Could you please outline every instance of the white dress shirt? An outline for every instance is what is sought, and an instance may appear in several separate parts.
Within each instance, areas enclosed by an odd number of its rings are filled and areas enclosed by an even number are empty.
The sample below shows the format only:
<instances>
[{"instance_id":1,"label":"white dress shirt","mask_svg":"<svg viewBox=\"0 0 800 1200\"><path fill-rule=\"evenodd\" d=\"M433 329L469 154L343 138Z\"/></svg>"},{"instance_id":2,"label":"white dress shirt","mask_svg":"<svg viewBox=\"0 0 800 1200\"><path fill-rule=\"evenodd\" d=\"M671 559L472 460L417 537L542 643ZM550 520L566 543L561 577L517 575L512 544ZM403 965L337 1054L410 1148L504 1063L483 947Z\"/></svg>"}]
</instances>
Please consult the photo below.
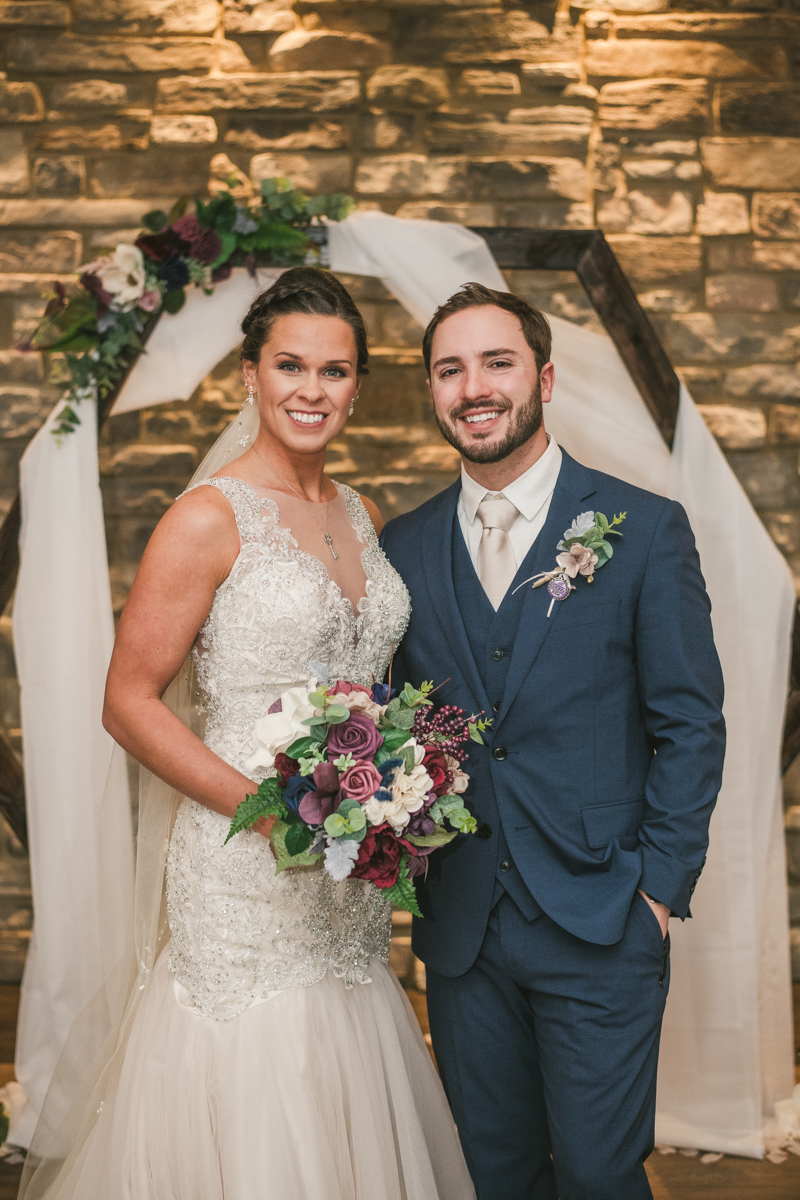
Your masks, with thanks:
<instances>
[{"instance_id":1,"label":"white dress shirt","mask_svg":"<svg viewBox=\"0 0 800 1200\"><path fill-rule=\"evenodd\" d=\"M461 475L462 487L457 509L459 522L473 565L477 569L477 553L483 530L483 525L477 513L478 507L485 498L500 495L504 496L518 508L519 514L509 530L509 538L515 554L518 569L545 523L562 461L562 453L557 443L548 434L548 445L543 455L524 473L498 493L489 491L471 477L462 462ZM555 555L555 541L552 549Z\"/></svg>"}]
</instances>

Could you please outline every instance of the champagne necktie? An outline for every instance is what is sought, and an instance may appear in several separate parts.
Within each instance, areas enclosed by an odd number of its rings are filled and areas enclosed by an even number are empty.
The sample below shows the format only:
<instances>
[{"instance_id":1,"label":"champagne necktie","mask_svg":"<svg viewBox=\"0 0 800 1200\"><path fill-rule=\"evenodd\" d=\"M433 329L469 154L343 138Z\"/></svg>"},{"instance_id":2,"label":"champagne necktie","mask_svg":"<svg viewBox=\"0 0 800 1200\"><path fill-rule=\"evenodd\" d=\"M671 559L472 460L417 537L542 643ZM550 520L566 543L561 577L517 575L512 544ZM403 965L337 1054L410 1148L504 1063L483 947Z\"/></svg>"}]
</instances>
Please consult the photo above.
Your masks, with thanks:
<instances>
[{"instance_id":1,"label":"champagne necktie","mask_svg":"<svg viewBox=\"0 0 800 1200\"><path fill-rule=\"evenodd\" d=\"M508 532L520 512L513 503L503 496L487 496L478 507L477 513L484 527L477 553L477 573L484 589L494 609L498 609L516 573L517 565Z\"/></svg>"}]
</instances>

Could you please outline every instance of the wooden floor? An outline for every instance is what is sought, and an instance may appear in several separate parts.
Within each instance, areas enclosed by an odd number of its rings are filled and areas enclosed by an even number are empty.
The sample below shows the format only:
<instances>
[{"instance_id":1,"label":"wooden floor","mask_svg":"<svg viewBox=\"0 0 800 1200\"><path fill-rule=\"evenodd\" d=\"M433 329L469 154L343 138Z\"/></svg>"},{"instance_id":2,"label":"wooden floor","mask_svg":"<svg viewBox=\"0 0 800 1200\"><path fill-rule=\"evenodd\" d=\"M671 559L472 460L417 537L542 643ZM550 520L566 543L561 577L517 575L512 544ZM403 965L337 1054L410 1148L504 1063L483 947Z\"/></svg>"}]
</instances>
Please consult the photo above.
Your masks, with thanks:
<instances>
[{"instance_id":1,"label":"wooden floor","mask_svg":"<svg viewBox=\"0 0 800 1200\"><path fill-rule=\"evenodd\" d=\"M665 1156L655 1153L646 1164L654 1200L800 1200L800 1157L789 1155L783 1164L727 1157L709 1165L701 1164L699 1156L689 1157L678 1153ZM11 985L0 985L0 1086L13 1076L13 1061L19 988ZM16 1200L21 1172L21 1165L9 1166L0 1159L0 1200ZM429 1034L425 994L409 988L407 993L425 1035ZM798 1051L796 1073L800 1083L800 984L794 987L795 1028Z\"/></svg>"}]
</instances>

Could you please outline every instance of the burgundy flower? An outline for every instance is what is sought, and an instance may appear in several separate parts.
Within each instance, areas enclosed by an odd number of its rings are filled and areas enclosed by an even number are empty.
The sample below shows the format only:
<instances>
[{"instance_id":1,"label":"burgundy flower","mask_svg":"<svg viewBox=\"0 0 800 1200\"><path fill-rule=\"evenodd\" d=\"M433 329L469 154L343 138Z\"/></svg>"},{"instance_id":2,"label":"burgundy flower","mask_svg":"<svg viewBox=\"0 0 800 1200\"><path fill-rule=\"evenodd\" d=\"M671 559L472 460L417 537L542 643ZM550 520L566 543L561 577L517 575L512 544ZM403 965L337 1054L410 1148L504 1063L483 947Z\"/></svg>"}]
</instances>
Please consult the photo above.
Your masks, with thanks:
<instances>
[{"instance_id":1,"label":"burgundy flower","mask_svg":"<svg viewBox=\"0 0 800 1200\"><path fill-rule=\"evenodd\" d=\"M204 228L195 216L187 215L173 223L172 231L189 244L189 255L204 265L214 262L219 255L222 248L222 241L213 230Z\"/></svg>"},{"instance_id":2,"label":"burgundy flower","mask_svg":"<svg viewBox=\"0 0 800 1200\"><path fill-rule=\"evenodd\" d=\"M279 778L284 785L287 783L290 778L298 774L300 770L299 762L284 753L278 753L275 757L275 766Z\"/></svg>"},{"instance_id":3,"label":"burgundy flower","mask_svg":"<svg viewBox=\"0 0 800 1200\"><path fill-rule=\"evenodd\" d=\"M448 768L443 751L437 747L429 746L425 748L423 764L433 782L433 790L439 795L446 794L448 779Z\"/></svg>"},{"instance_id":4,"label":"burgundy flower","mask_svg":"<svg viewBox=\"0 0 800 1200\"><path fill-rule=\"evenodd\" d=\"M204 230L196 216L187 214L174 221L170 228L173 232L186 241L190 243L202 234Z\"/></svg>"},{"instance_id":5,"label":"burgundy flower","mask_svg":"<svg viewBox=\"0 0 800 1200\"><path fill-rule=\"evenodd\" d=\"M174 233L172 227L168 228L158 233L140 235L135 244L145 256L156 262L162 262L172 255L188 255L190 244Z\"/></svg>"},{"instance_id":6,"label":"burgundy flower","mask_svg":"<svg viewBox=\"0 0 800 1200\"><path fill-rule=\"evenodd\" d=\"M338 770L331 762L325 762L316 766L313 777L316 790L308 792L299 803L298 812L303 821L310 825L322 825L327 817L337 809L342 799Z\"/></svg>"},{"instance_id":7,"label":"burgundy flower","mask_svg":"<svg viewBox=\"0 0 800 1200\"><path fill-rule=\"evenodd\" d=\"M351 877L367 880L384 889L392 887L397 881L399 873L403 846L386 824L369 827L360 846L358 857L351 873Z\"/></svg>"},{"instance_id":8,"label":"burgundy flower","mask_svg":"<svg viewBox=\"0 0 800 1200\"><path fill-rule=\"evenodd\" d=\"M213 270L211 278L212 283L218 283L224 281L229 278L232 273L232 268L230 264L226 263Z\"/></svg>"},{"instance_id":9,"label":"burgundy flower","mask_svg":"<svg viewBox=\"0 0 800 1200\"><path fill-rule=\"evenodd\" d=\"M367 761L371 760L383 742L383 738L373 721L368 717L359 713L352 713L347 720L330 728L328 743L329 758L334 758L340 755L352 754L354 758Z\"/></svg>"},{"instance_id":10,"label":"burgundy flower","mask_svg":"<svg viewBox=\"0 0 800 1200\"><path fill-rule=\"evenodd\" d=\"M371 762L359 761L345 772L340 781L343 795L364 804L383 784L382 775Z\"/></svg>"},{"instance_id":11,"label":"burgundy flower","mask_svg":"<svg viewBox=\"0 0 800 1200\"><path fill-rule=\"evenodd\" d=\"M99 316L105 315L108 311L113 299L112 295L103 288L100 278L96 275L89 273L84 273L80 278L80 284L88 291L96 297L98 307L97 311Z\"/></svg>"},{"instance_id":12,"label":"burgundy flower","mask_svg":"<svg viewBox=\"0 0 800 1200\"><path fill-rule=\"evenodd\" d=\"M56 294L48 303L45 309L44 316L50 317L62 311L67 305L66 290L63 284L59 281L53 281L53 289Z\"/></svg>"}]
</instances>

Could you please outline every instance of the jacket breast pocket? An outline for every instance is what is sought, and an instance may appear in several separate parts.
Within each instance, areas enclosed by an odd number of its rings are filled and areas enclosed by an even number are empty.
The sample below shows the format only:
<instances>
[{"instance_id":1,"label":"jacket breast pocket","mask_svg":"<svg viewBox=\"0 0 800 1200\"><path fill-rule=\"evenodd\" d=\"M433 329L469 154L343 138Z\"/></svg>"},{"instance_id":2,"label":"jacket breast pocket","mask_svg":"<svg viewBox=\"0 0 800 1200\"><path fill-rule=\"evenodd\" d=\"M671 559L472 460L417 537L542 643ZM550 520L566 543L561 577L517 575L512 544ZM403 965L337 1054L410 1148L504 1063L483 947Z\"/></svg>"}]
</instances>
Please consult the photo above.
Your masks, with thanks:
<instances>
[{"instance_id":1,"label":"jacket breast pocket","mask_svg":"<svg viewBox=\"0 0 800 1200\"><path fill-rule=\"evenodd\" d=\"M595 602L591 592L591 585L586 585L578 596L570 596L564 601L557 601L558 611L553 633L572 630L585 625L602 623L606 624L619 618L621 609L621 602L619 598L611 601Z\"/></svg>"},{"instance_id":2,"label":"jacket breast pocket","mask_svg":"<svg viewBox=\"0 0 800 1200\"><path fill-rule=\"evenodd\" d=\"M637 839L639 830L644 820L645 808L644 797L615 804L585 807L581 810L588 846L593 849L603 849L614 839Z\"/></svg>"}]
</instances>

